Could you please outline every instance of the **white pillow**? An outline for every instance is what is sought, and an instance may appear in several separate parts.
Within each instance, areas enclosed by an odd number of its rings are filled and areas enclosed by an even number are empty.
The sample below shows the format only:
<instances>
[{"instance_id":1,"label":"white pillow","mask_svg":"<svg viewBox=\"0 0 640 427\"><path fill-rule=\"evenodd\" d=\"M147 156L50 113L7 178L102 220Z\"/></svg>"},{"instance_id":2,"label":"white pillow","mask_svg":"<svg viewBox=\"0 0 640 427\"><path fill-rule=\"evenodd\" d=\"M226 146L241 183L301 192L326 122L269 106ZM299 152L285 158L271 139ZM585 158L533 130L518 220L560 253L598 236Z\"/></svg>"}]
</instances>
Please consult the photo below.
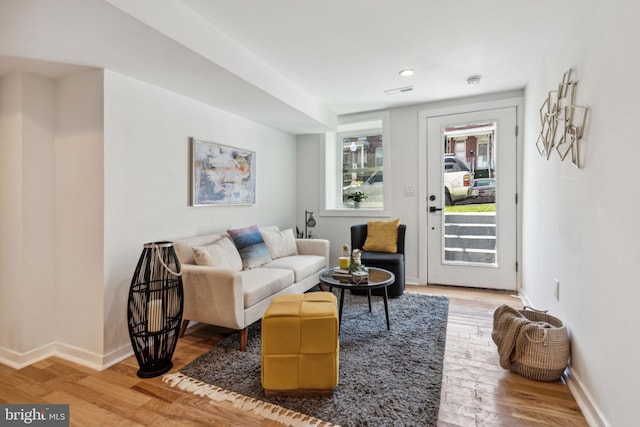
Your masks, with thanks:
<instances>
[{"instance_id":1,"label":"white pillow","mask_svg":"<svg viewBox=\"0 0 640 427\"><path fill-rule=\"evenodd\" d=\"M261 233L271 255L272 259L295 255L298 255L296 241L292 229L289 229L281 231L268 231L261 228Z\"/></svg>"},{"instance_id":2,"label":"white pillow","mask_svg":"<svg viewBox=\"0 0 640 427\"><path fill-rule=\"evenodd\" d=\"M212 244L205 246L201 246L193 247L193 253L195 261L197 265L231 269L235 271L241 271L243 267L242 260L236 247L229 237L225 236Z\"/></svg>"}]
</instances>

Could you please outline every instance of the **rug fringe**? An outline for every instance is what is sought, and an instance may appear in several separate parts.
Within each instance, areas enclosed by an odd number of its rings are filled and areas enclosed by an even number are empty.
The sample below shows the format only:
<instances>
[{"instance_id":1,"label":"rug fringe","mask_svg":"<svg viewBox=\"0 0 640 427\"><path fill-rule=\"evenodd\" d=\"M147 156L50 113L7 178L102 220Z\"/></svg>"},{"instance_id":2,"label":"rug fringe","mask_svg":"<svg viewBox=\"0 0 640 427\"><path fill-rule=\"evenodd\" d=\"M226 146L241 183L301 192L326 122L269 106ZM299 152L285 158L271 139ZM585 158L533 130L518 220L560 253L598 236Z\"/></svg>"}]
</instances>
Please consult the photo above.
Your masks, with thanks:
<instances>
[{"instance_id":1,"label":"rug fringe","mask_svg":"<svg viewBox=\"0 0 640 427\"><path fill-rule=\"evenodd\" d=\"M339 427L339 426L305 414L294 411L266 402L246 396L205 383L185 375L178 372L173 374L165 375L162 380L169 385L202 397L206 397L214 401L231 403L234 408L254 413L263 417L289 426L302 427Z\"/></svg>"}]
</instances>

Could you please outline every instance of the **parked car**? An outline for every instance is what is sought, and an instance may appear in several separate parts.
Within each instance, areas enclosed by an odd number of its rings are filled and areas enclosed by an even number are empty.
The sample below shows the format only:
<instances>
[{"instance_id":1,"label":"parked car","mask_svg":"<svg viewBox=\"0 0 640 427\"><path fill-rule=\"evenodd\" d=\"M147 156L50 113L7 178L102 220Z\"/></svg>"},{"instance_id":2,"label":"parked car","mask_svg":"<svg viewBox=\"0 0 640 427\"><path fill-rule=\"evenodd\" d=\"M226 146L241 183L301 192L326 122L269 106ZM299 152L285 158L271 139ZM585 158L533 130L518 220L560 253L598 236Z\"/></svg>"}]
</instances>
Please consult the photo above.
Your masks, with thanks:
<instances>
[{"instance_id":1,"label":"parked car","mask_svg":"<svg viewBox=\"0 0 640 427\"><path fill-rule=\"evenodd\" d=\"M363 181L357 181L351 185L343 186L343 197L346 197L356 191L359 191L363 193L367 196L366 200L368 206L372 206L377 203L382 204L383 202L383 176L382 171L375 171Z\"/></svg>"},{"instance_id":2,"label":"parked car","mask_svg":"<svg viewBox=\"0 0 640 427\"><path fill-rule=\"evenodd\" d=\"M445 205L452 205L459 201L466 199L469 195L469 190L473 183L474 176L466 164L461 160L452 154L445 154L443 158L444 164L444 177Z\"/></svg>"},{"instance_id":3,"label":"parked car","mask_svg":"<svg viewBox=\"0 0 640 427\"><path fill-rule=\"evenodd\" d=\"M474 198L474 203L495 203L496 185L496 180L493 178L481 178L479 179L474 179L474 183L470 190L470 196Z\"/></svg>"}]
</instances>

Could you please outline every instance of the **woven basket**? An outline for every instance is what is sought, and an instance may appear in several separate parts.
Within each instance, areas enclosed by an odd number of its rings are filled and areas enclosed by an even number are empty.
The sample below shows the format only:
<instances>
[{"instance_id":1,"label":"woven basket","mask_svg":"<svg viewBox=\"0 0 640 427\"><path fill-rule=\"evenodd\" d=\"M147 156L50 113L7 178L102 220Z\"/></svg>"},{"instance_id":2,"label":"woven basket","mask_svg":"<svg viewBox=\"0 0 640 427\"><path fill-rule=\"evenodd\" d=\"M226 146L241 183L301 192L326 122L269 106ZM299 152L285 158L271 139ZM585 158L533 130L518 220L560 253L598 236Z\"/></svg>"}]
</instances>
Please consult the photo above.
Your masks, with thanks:
<instances>
[{"instance_id":1,"label":"woven basket","mask_svg":"<svg viewBox=\"0 0 640 427\"><path fill-rule=\"evenodd\" d=\"M569 337L564 323L559 319L546 313L525 307L525 310L518 310L520 314L527 318L530 322L521 328L516 340L515 349L511 360L510 369L521 376L538 381L554 381L559 379L563 374L567 366L569 357Z\"/></svg>"},{"instance_id":2,"label":"woven basket","mask_svg":"<svg viewBox=\"0 0 640 427\"><path fill-rule=\"evenodd\" d=\"M527 307L523 310L518 310L503 304L494 313L494 320L492 338L498 348L500 364L504 369L509 369L524 377L539 381L555 381L561 377L567 365L569 356L569 342L567 330L563 322L557 318L542 311L538 311Z\"/></svg>"}]
</instances>

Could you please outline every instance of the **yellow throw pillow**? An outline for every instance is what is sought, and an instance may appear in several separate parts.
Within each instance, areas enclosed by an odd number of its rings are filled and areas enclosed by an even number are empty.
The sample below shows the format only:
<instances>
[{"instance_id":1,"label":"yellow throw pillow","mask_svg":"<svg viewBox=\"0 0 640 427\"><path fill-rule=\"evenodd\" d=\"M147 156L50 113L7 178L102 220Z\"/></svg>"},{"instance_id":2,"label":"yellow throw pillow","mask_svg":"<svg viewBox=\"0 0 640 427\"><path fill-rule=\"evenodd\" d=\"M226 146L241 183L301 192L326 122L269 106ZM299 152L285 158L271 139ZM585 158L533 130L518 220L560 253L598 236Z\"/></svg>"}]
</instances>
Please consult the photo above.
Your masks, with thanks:
<instances>
[{"instance_id":1,"label":"yellow throw pillow","mask_svg":"<svg viewBox=\"0 0 640 427\"><path fill-rule=\"evenodd\" d=\"M366 251L397 253L397 245L398 227L400 223L400 219L396 219L389 221L369 221L367 229L367 238L362 248Z\"/></svg>"}]
</instances>

